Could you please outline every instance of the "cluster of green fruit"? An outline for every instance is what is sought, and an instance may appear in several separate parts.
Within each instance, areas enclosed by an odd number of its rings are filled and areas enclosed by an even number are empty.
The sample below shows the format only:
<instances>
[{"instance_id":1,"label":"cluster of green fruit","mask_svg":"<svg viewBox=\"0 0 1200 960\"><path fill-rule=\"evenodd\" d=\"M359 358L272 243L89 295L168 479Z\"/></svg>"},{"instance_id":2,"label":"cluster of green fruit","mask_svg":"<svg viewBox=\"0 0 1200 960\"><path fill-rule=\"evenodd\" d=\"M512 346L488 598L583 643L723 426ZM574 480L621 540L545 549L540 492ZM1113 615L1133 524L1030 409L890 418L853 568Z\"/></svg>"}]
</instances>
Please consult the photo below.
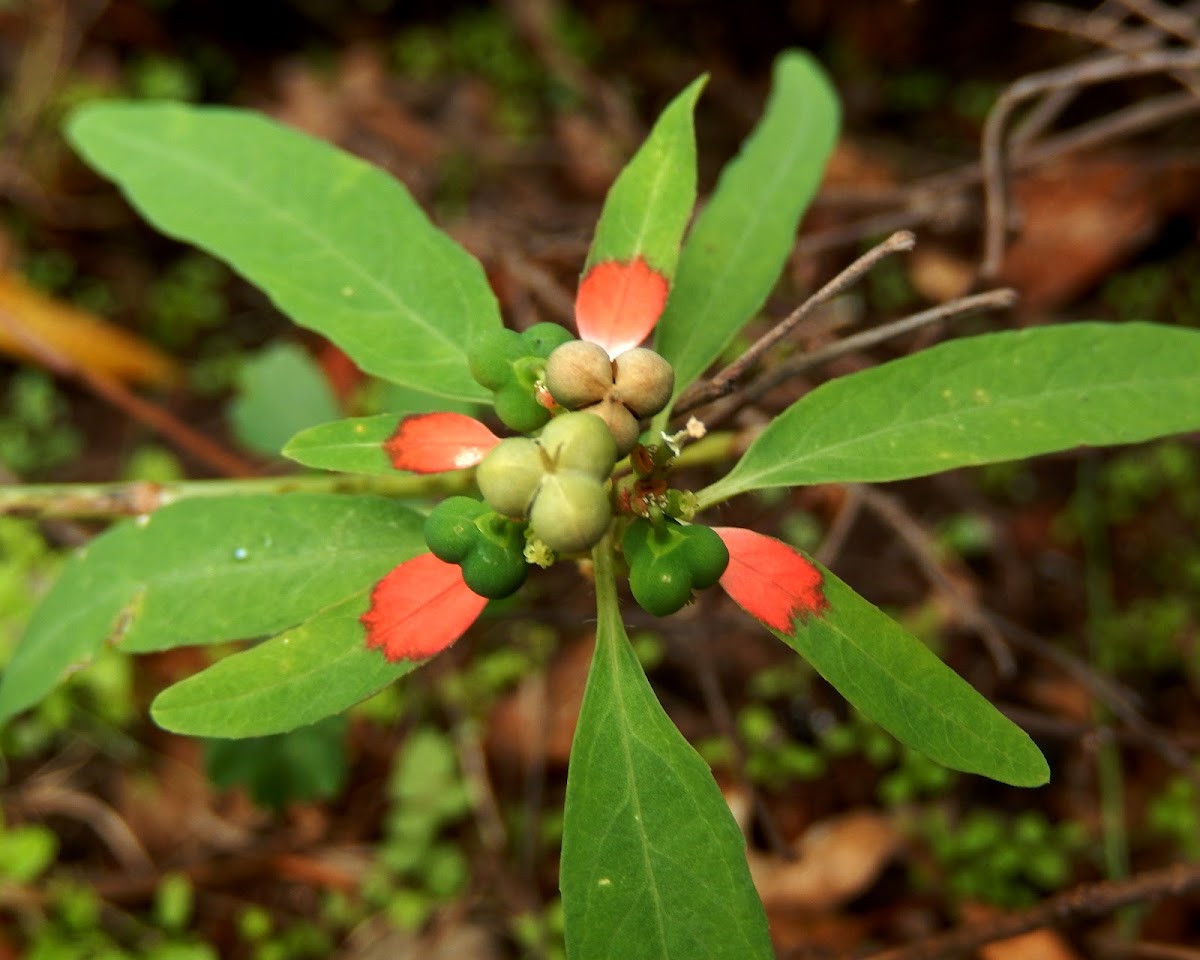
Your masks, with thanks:
<instances>
[{"instance_id":1,"label":"cluster of green fruit","mask_svg":"<svg viewBox=\"0 0 1200 960\"><path fill-rule=\"evenodd\" d=\"M607 532L615 515L609 479L618 459L634 449L639 435L639 420L661 411L671 396L675 380L670 365L651 350L636 347L611 360L599 345L571 339L563 327L540 323L521 334L505 329L484 337L468 351L472 374L493 393L497 415L508 427L526 434L541 429L537 437L514 437L500 441L479 464L475 477L483 500L455 496L439 504L426 519L425 536L429 548L440 560L461 565L464 582L481 597L498 598L510 595L523 584L530 563L548 564L554 555L577 554L593 547ZM662 616L679 610L696 590L715 584L728 565L728 553L720 537L709 528L682 524L681 492L670 490L653 510L632 509L621 540L634 597L646 611ZM656 474L669 470L669 460L650 469Z\"/></svg>"}]
</instances>

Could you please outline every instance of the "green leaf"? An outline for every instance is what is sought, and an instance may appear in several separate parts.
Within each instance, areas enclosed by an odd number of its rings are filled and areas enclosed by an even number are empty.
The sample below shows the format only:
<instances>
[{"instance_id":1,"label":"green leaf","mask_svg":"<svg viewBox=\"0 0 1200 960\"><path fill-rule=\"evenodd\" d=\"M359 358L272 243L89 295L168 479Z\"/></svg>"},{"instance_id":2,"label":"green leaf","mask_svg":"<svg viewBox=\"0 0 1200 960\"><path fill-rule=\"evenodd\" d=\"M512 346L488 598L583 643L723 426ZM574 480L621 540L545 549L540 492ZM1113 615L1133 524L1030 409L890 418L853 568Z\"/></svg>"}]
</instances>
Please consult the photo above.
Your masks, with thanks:
<instances>
[{"instance_id":1,"label":"green leaf","mask_svg":"<svg viewBox=\"0 0 1200 960\"><path fill-rule=\"evenodd\" d=\"M86 105L70 118L67 137L90 165L117 182L138 211L160 230L222 258L263 291L296 322L330 337L367 372L434 394L482 401L488 396L468 373L465 346L478 334L501 326L497 304L478 262L432 224L400 183L363 161L259 115L225 108L193 107L178 104L106 102Z\"/></svg>"},{"instance_id":2,"label":"green leaf","mask_svg":"<svg viewBox=\"0 0 1200 960\"><path fill-rule=\"evenodd\" d=\"M0 881L10 881L17 884L30 884L54 863L58 850L58 838L49 828L41 826L5 827L0 823Z\"/></svg>"},{"instance_id":3,"label":"green leaf","mask_svg":"<svg viewBox=\"0 0 1200 960\"><path fill-rule=\"evenodd\" d=\"M570 759L563 834L561 878L568 955L574 960L767 960L774 957L763 910L749 876L743 839L706 764L685 740L661 708L628 641L617 604L610 546L606 539L594 553L599 621L596 647Z\"/></svg>"},{"instance_id":4,"label":"green leaf","mask_svg":"<svg viewBox=\"0 0 1200 960\"><path fill-rule=\"evenodd\" d=\"M348 769L348 761L344 744L346 726L345 717L330 717L321 722L276 735L237 740L210 740L205 745L205 771L209 780L220 789L244 787L256 804L279 811L289 803L308 801L336 796L344 786Z\"/></svg>"},{"instance_id":5,"label":"green leaf","mask_svg":"<svg viewBox=\"0 0 1200 960\"><path fill-rule=\"evenodd\" d=\"M389 662L379 651L367 649L359 618L369 605L369 589L364 589L322 611L304 623L246 650L224 658L201 672L175 684L157 696L150 709L155 722L167 730L190 735L233 738L252 737L281 733L339 714L421 665L412 661Z\"/></svg>"},{"instance_id":6,"label":"green leaf","mask_svg":"<svg viewBox=\"0 0 1200 960\"><path fill-rule=\"evenodd\" d=\"M600 262L614 260L626 262L640 256L656 271L670 280L679 256L680 243L696 198L696 151L693 121L694 105L707 78L701 77L676 96L661 114L650 134L609 190L584 270Z\"/></svg>"},{"instance_id":7,"label":"green leaf","mask_svg":"<svg viewBox=\"0 0 1200 960\"><path fill-rule=\"evenodd\" d=\"M307 427L333 420L339 416L337 400L319 367L306 351L294 344L279 343L267 347L246 362L239 374L239 390L230 407L230 419L239 440L253 451L274 456L293 435Z\"/></svg>"},{"instance_id":8,"label":"green leaf","mask_svg":"<svg viewBox=\"0 0 1200 960\"><path fill-rule=\"evenodd\" d=\"M208 497L180 501L149 516L115 525L74 556L32 617L20 644L0 678L0 722L38 701L69 673L89 662L106 641L133 652L270 635L302 622L322 609L359 592L402 561L424 550L422 516L385 498L298 494Z\"/></svg>"},{"instance_id":9,"label":"green leaf","mask_svg":"<svg viewBox=\"0 0 1200 960\"><path fill-rule=\"evenodd\" d=\"M1047 783L1050 769L1040 751L1028 736L916 638L823 567L817 564L824 577L824 596L829 606L820 614L797 619L792 635L771 631L799 653L854 706L901 741L946 766L1025 788Z\"/></svg>"},{"instance_id":10,"label":"green leaf","mask_svg":"<svg viewBox=\"0 0 1200 960\"><path fill-rule=\"evenodd\" d=\"M283 455L305 466L328 470L367 474L392 474L397 472L381 446L396 430L404 414L383 414L377 416L343 419L309 428L292 437L282 449Z\"/></svg>"},{"instance_id":11,"label":"green leaf","mask_svg":"<svg viewBox=\"0 0 1200 960\"><path fill-rule=\"evenodd\" d=\"M1200 331L1142 323L1080 323L990 334L948 342L874 368L827 382L797 401L762 432L729 474L699 494L704 507L758 488L834 482L888 481L930 474L958 467L1019 459L1080 446L1122 444L1200 428Z\"/></svg>"},{"instance_id":12,"label":"green leaf","mask_svg":"<svg viewBox=\"0 0 1200 960\"><path fill-rule=\"evenodd\" d=\"M817 189L839 125L839 103L824 73L808 55L793 51L782 54L776 61L772 89L762 117L735 159L724 168L711 199L697 217L683 249L674 286L657 329L655 349L673 364L676 374L676 397L714 361L764 302L776 282L793 247L799 221ZM666 410L655 423L666 423Z\"/></svg>"}]
</instances>

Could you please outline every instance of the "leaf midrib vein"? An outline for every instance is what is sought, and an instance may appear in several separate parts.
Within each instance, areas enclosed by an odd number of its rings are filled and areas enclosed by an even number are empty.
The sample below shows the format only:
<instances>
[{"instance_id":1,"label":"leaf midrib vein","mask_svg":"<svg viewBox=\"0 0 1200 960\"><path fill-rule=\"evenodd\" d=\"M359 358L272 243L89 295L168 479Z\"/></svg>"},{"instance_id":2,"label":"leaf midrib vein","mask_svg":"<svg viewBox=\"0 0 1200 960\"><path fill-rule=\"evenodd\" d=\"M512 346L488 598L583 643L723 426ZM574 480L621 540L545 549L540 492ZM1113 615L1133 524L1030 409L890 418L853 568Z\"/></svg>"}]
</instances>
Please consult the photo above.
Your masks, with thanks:
<instances>
[{"instance_id":1,"label":"leaf midrib vein","mask_svg":"<svg viewBox=\"0 0 1200 960\"><path fill-rule=\"evenodd\" d=\"M344 266L350 274L378 293L397 310L423 329L428 335L457 351L461 351L461 345L428 321L399 297L395 289L385 284L373 273L367 271L338 247L329 242L326 235L313 229L304 221L296 218L284 208L266 204L256 191L250 190L240 181L224 174L221 168L197 163L186 154L168 148L165 143L124 135L119 131L105 130L109 137L133 150L141 150L146 156L160 160L164 158L228 188L231 192L285 227L292 227L302 236L315 241L314 246L323 247L334 261Z\"/></svg>"}]
</instances>

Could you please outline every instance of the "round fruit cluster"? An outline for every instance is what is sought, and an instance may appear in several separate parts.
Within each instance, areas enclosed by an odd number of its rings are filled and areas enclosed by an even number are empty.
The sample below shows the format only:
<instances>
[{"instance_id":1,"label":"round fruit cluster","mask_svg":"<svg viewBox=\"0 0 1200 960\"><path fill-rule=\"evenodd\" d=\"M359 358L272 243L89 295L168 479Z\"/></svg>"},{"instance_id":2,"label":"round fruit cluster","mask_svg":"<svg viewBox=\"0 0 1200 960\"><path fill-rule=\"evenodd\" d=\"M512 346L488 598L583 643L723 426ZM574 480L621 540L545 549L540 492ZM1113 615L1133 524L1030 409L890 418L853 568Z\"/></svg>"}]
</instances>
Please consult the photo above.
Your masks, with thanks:
<instances>
[{"instance_id":1,"label":"round fruit cluster","mask_svg":"<svg viewBox=\"0 0 1200 960\"><path fill-rule=\"evenodd\" d=\"M457 495L442 502L428 515L423 532L431 552L444 561L461 565L464 583L483 598L507 597L523 584L530 562L548 566L556 554L579 554L597 544L613 524L615 500L624 530L621 540L635 600L650 613L662 616L679 610L691 597L692 591L713 585L725 570L729 555L720 537L709 528L679 523L694 513L694 496L666 486L677 447L638 447L639 421L663 410L673 393L675 376L669 363L651 350L636 347L611 360L603 347L574 339L559 325L543 323L519 334L506 328L483 337L467 351L472 375L493 393L497 415L510 429L538 436L508 438L497 443L480 462L475 475L482 501ZM609 480L618 459L633 451L633 477L625 479L614 494Z\"/></svg>"},{"instance_id":2,"label":"round fruit cluster","mask_svg":"<svg viewBox=\"0 0 1200 960\"><path fill-rule=\"evenodd\" d=\"M521 333L504 328L490 332L474 341L469 347L467 357L472 376L483 386L493 392L493 403L497 416L509 428L522 433L534 432L546 424L552 415L548 406L539 400L539 384L543 383L547 359L556 348L572 339L569 331L556 323L538 323Z\"/></svg>"},{"instance_id":3,"label":"round fruit cluster","mask_svg":"<svg viewBox=\"0 0 1200 960\"><path fill-rule=\"evenodd\" d=\"M693 589L703 589L714 585L724 573L729 561L728 551L723 541L711 528L699 525L685 526L668 517L657 524L643 518L635 518L627 525L622 541L622 548L629 567L629 582L635 600L649 613L662 616L678 611L690 600Z\"/></svg>"},{"instance_id":4,"label":"round fruit cluster","mask_svg":"<svg viewBox=\"0 0 1200 960\"><path fill-rule=\"evenodd\" d=\"M514 438L504 440L491 450L478 467L476 479L485 502L500 514L517 519L528 519L531 532L555 553L574 553L594 547L607 529L613 515L606 484L617 459L617 447L603 420L585 413L566 413L551 420L536 439Z\"/></svg>"},{"instance_id":5,"label":"round fruit cluster","mask_svg":"<svg viewBox=\"0 0 1200 960\"><path fill-rule=\"evenodd\" d=\"M478 595L489 598L499 598L511 595L524 583L528 570L524 554L525 540L524 525L513 521L491 510L488 505L470 497L454 496L443 501L425 518L424 535L431 552L443 561L461 565L464 583Z\"/></svg>"},{"instance_id":6,"label":"round fruit cluster","mask_svg":"<svg viewBox=\"0 0 1200 960\"><path fill-rule=\"evenodd\" d=\"M621 456L628 454L636 444L640 430L638 421L662 411L674 390L674 370L657 352L644 348L630 349L611 361L603 347L585 341L573 340L556 347L548 358L545 370L545 386L556 402L567 410L581 410L599 417L608 425Z\"/></svg>"}]
</instances>

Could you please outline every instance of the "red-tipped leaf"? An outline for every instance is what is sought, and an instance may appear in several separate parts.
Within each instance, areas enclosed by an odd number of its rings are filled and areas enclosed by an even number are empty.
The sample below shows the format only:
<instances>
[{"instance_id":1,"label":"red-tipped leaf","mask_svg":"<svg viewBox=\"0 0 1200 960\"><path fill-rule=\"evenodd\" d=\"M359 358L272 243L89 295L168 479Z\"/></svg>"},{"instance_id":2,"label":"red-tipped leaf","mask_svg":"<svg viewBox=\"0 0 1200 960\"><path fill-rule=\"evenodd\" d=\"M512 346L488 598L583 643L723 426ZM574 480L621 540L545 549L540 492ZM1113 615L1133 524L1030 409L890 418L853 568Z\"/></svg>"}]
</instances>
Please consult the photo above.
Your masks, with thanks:
<instances>
[{"instance_id":1,"label":"red-tipped leaf","mask_svg":"<svg viewBox=\"0 0 1200 960\"><path fill-rule=\"evenodd\" d=\"M395 432L384 442L384 449L394 468L419 473L436 473L467 468L477 465L500 440L491 430L479 421L462 414L446 412L437 412L410 416L401 421Z\"/></svg>"},{"instance_id":2,"label":"red-tipped leaf","mask_svg":"<svg viewBox=\"0 0 1200 960\"><path fill-rule=\"evenodd\" d=\"M359 618L366 630L368 648L380 648L389 661L426 659L442 651L455 642L480 615L488 600L472 592L464 582L459 565L444 562L431 554L422 554L396 567L375 585L372 591L370 609Z\"/></svg>"},{"instance_id":3,"label":"red-tipped leaf","mask_svg":"<svg viewBox=\"0 0 1200 960\"><path fill-rule=\"evenodd\" d=\"M713 529L724 542L730 554L730 561L720 580L721 586L732 599L749 614L772 629L789 634L793 632L795 619L821 614L828 605L823 592L823 576L817 567L793 548L778 540L743 528L721 527Z\"/></svg>"},{"instance_id":4,"label":"red-tipped leaf","mask_svg":"<svg viewBox=\"0 0 1200 960\"><path fill-rule=\"evenodd\" d=\"M639 344L650 334L664 308L668 292L668 282L665 276L651 268L643 258L638 257L629 262L605 261L597 264L583 277L578 291L575 311L577 328L581 339L594 343L604 348L612 359Z\"/></svg>"}]
</instances>

